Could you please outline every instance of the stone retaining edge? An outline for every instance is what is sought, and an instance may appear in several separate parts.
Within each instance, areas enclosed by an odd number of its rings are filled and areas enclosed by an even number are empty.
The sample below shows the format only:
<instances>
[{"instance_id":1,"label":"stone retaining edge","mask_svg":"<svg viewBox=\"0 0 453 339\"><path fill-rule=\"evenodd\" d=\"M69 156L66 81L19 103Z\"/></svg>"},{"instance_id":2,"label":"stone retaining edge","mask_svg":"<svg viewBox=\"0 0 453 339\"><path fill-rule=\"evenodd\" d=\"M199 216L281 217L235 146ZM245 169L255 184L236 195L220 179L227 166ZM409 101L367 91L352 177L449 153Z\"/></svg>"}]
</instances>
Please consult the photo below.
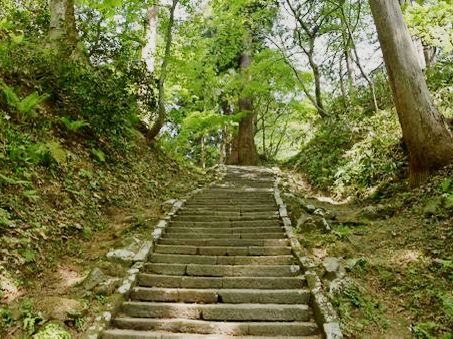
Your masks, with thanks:
<instances>
[{"instance_id":1,"label":"stone retaining edge","mask_svg":"<svg viewBox=\"0 0 453 339\"><path fill-rule=\"evenodd\" d=\"M312 305L315 313L315 319L318 324L323 330L323 334L326 339L339 339L343 337L338 316L332 304L324 291L321 280L315 270L316 265L312 259L303 255L302 247L296 235L290 219L288 215L287 208L282 199L280 194L279 185L281 179L279 170L274 170L275 175L274 190L274 197L279 209L279 214L283 222L284 228L291 245L292 251L301 267L305 273L306 280L311 294Z\"/></svg>"},{"instance_id":2,"label":"stone retaining edge","mask_svg":"<svg viewBox=\"0 0 453 339\"><path fill-rule=\"evenodd\" d=\"M171 220L184 205L186 201L193 197L193 196L202 192L221 181L226 174L226 167L223 165L219 165L212 168L218 173L216 180L201 188L198 188L188 193L183 199L179 200L174 199L173 205L170 211L166 212L162 218L158 221L152 233L152 240L145 241L131 263L132 265L128 271L128 275L124 279L120 287L118 288L116 293L119 297L115 304L110 309L110 311L106 311L96 318L94 323L88 329L84 337L88 339L98 339L104 330L109 327L113 314L118 311L123 301L127 300L136 282L137 275L144 264L152 253L155 246L164 233Z\"/></svg>"}]
</instances>

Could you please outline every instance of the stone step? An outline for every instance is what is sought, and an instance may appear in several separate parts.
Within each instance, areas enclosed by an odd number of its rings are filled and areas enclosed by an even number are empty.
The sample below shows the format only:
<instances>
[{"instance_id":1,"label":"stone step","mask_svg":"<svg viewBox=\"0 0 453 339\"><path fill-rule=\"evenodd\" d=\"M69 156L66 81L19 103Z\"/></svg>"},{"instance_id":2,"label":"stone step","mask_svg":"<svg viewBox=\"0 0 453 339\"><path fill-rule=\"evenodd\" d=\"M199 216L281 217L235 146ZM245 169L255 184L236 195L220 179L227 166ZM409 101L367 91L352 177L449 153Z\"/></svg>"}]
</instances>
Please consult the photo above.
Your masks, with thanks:
<instances>
[{"instance_id":1,"label":"stone step","mask_svg":"<svg viewBox=\"0 0 453 339\"><path fill-rule=\"evenodd\" d=\"M138 285L142 287L163 287L167 288L212 289L224 288L229 289L236 288L241 289L245 289L249 288L254 289L294 289L303 288L307 285L304 276L294 277L199 277L177 276L139 273L138 276Z\"/></svg>"},{"instance_id":2,"label":"stone step","mask_svg":"<svg viewBox=\"0 0 453 339\"><path fill-rule=\"evenodd\" d=\"M184 333L209 334L233 336L260 336L264 335L276 337L281 336L301 336L314 335L318 333L318 329L315 323L309 322L268 322L264 323L260 322L223 322L183 319L161 319L139 318L118 318L113 320L113 325L121 329L130 329L144 331L164 331L176 333Z\"/></svg>"},{"instance_id":3,"label":"stone step","mask_svg":"<svg viewBox=\"0 0 453 339\"><path fill-rule=\"evenodd\" d=\"M164 235L165 238L178 239L198 239L202 236L204 238L222 239L226 240L237 239L286 239L284 232L273 232L271 233L257 233L259 234L251 233L240 233L228 234L206 233L202 234L182 233L173 233Z\"/></svg>"},{"instance_id":4,"label":"stone step","mask_svg":"<svg viewBox=\"0 0 453 339\"><path fill-rule=\"evenodd\" d=\"M195 334L179 333L180 334L158 331L142 331L119 329L110 329L103 332L102 339L231 339L231 335L209 335ZM321 339L322 337L320 334L315 336L241 336L238 338L245 339L297 339Z\"/></svg>"},{"instance_id":5,"label":"stone step","mask_svg":"<svg viewBox=\"0 0 453 339\"><path fill-rule=\"evenodd\" d=\"M274 200L267 199L265 200L258 200L252 199L254 200L241 199L243 200L235 199L207 199L203 200L197 199L191 199L184 204L187 206L201 205L205 206L218 205L223 205L246 206L256 206L267 205L274 210L277 206Z\"/></svg>"},{"instance_id":6,"label":"stone step","mask_svg":"<svg viewBox=\"0 0 453 339\"><path fill-rule=\"evenodd\" d=\"M220 277L225 276L241 276L256 277L260 276L267 277L288 277L295 276L300 274L300 267L296 265L215 265L185 264L152 263L147 263L145 266L144 272L167 275L188 276Z\"/></svg>"},{"instance_id":7,"label":"stone step","mask_svg":"<svg viewBox=\"0 0 453 339\"><path fill-rule=\"evenodd\" d=\"M209 217L214 220L219 220L216 218L220 217L223 218L228 217L232 217L237 218L242 217L246 217L250 218L253 217L257 219L264 218L278 218L278 212L267 209L266 211L252 212L228 211L217 211L212 209L212 210L197 211L189 210L180 210L177 216L202 216Z\"/></svg>"},{"instance_id":8,"label":"stone step","mask_svg":"<svg viewBox=\"0 0 453 339\"><path fill-rule=\"evenodd\" d=\"M210 265L277 265L294 264L296 263L295 259L292 255L276 256L263 256L259 257L251 256L217 256L185 255L161 254L153 253L148 261L155 263L195 264Z\"/></svg>"},{"instance_id":9,"label":"stone step","mask_svg":"<svg viewBox=\"0 0 453 339\"><path fill-rule=\"evenodd\" d=\"M273 220L254 220L232 221L214 221L212 222L206 221L206 217L203 221L181 221L177 218L169 224L176 227L204 227L208 228L237 227L258 227L277 226L281 226L281 221L277 219Z\"/></svg>"},{"instance_id":10,"label":"stone step","mask_svg":"<svg viewBox=\"0 0 453 339\"><path fill-rule=\"evenodd\" d=\"M226 221L249 221L272 220L278 220L277 214L273 214L271 215L267 214L263 214L260 216L249 215L233 216L229 215L221 216L216 216L211 218L217 222ZM210 219L206 216L200 215L183 215L177 215L177 220L181 222L186 221L196 221L205 222Z\"/></svg>"},{"instance_id":11,"label":"stone step","mask_svg":"<svg viewBox=\"0 0 453 339\"><path fill-rule=\"evenodd\" d=\"M209 304L212 303L229 303L233 304L237 303L288 304L308 304L310 300L310 291L303 289L275 290L258 289L188 289L166 288L156 288L136 287L131 291L130 300L141 301L168 302L199 303Z\"/></svg>"},{"instance_id":12,"label":"stone step","mask_svg":"<svg viewBox=\"0 0 453 339\"><path fill-rule=\"evenodd\" d=\"M184 205L184 207L179 211L189 211L194 212L201 211L199 212L208 211L215 211L230 212L228 211L237 212L254 212L269 211L269 205L264 204L264 205L248 206L244 206L218 205L212 205L208 208L203 205L196 205L188 206Z\"/></svg>"},{"instance_id":13,"label":"stone step","mask_svg":"<svg viewBox=\"0 0 453 339\"><path fill-rule=\"evenodd\" d=\"M215 227L217 228L209 227L177 227L172 225L166 229L166 233L170 234L175 233L186 233L197 234L201 235L206 233L227 234L232 234L241 233L239 234L248 233L265 233L284 232L284 228L280 226L254 227Z\"/></svg>"},{"instance_id":14,"label":"stone step","mask_svg":"<svg viewBox=\"0 0 453 339\"><path fill-rule=\"evenodd\" d=\"M264 246L289 246L289 241L286 239L230 239L232 240L216 239L174 239L170 238L163 238L159 240L159 244L166 245L175 245L202 246Z\"/></svg>"},{"instance_id":15,"label":"stone step","mask_svg":"<svg viewBox=\"0 0 453 339\"><path fill-rule=\"evenodd\" d=\"M291 247L278 246L268 247L256 246L242 247L220 246L189 246L167 245L162 245L158 244L155 248L154 252L164 254L175 254L196 255L219 256L262 256L291 255Z\"/></svg>"},{"instance_id":16,"label":"stone step","mask_svg":"<svg viewBox=\"0 0 453 339\"><path fill-rule=\"evenodd\" d=\"M311 316L308 305L265 304L196 304L176 303L142 302L125 302L122 306L122 312L130 317L149 318L157 318L161 319L170 318L179 318L199 320L232 321L285 321L289 322L296 321L308 321Z\"/></svg>"},{"instance_id":17,"label":"stone step","mask_svg":"<svg viewBox=\"0 0 453 339\"><path fill-rule=\"evenodd\" d=\"M226 189L211 189L197 195L196 198L207 199L217 198L220 199L273 199L274 197L272 189L255 189L251 188L251 189L236 190Z\"/></svg>"}]
</instances>

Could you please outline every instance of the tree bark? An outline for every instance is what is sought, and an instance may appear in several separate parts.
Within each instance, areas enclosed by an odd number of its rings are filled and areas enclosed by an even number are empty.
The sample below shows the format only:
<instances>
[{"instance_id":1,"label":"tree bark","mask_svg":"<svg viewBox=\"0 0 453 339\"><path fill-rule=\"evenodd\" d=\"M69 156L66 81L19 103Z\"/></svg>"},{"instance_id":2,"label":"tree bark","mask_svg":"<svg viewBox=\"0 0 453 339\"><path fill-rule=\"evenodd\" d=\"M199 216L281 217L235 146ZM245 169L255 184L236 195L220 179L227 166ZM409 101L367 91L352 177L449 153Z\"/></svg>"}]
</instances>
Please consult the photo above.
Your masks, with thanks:
<instances>
[{"instance_id":1,"label":"tree bark","mask_svg":"<svg viewBox=\"0 0 453 339\"><path fill-rule=\"evenodd\" d=\"M155 66L155 56L157 45L158 18L158 6L153 6L149 8L148 13L146 26L145 33L145 39L146 43L142 50L141 55L142 53L142 59L145 63L147 67L148 72L154 72Z\"/></svg>"},{"instance_id":2,"label":"tree bark","mask_svg":"<svg viewBox=\"0 0 453 339\"><path fill-rule=\"evenodd\" d=\"M256 115L253 111L252 99L246 96L239 99L238 107L240 112L246 113L246 116L239 121L239 130L237 136L233 139L231 152L228 163L231 164L247 166L255 166L258 162L258 157L254 138L255 134L255 121ZM244 73L251 63L251 54L248 50L243 52L240 59L240 70Z\"/></svg>"},{"instance_id":3,"label":"tree bark","mask_svg":"<svg viewBox=\"0 0 453 339\"><path fill-rule=\"evenodd\" d=\"M82 51L79 46L79 37L76 26L75 13L74 0L49 0L50 16L49 33L49 37L52 47L61 50L67 50L67 54L75 59L86 61L86 59Z\"/></svg>"},{"instance_id":4,"label":"tree bark","mask_svg":"<svg viewBox=\"0 0 453 339\"><path fill-rule=\"evenodd\" d=\"M453 162L453 138L442 116L433 104L410 34L406 25L398 2L386 0L369 0L384 58L403 135L404 140L407 146L409 155L410 179L411 184L415 186L424 181L432 170Z\"/></svg>"},{"instance_id":5,"label":"tree bark","mask_svg":"<svg viewBox=\"0 0 453 339\"><path fill-rule=\"evenodd\" d=\"M179 0L173 0L172 5L170 9L170 16L165 38L166 38L166 42L164 56L162 62L158 86L158 115L156 120L151 128L147 131L146 135L147 143L152 144L160 132L165 123L166 119L165 94L165 82L167 74L168 63L170 58L171 52L172 40L173 36L172 32L175 20L175 11Z\"/></svg>"}]
</instances>

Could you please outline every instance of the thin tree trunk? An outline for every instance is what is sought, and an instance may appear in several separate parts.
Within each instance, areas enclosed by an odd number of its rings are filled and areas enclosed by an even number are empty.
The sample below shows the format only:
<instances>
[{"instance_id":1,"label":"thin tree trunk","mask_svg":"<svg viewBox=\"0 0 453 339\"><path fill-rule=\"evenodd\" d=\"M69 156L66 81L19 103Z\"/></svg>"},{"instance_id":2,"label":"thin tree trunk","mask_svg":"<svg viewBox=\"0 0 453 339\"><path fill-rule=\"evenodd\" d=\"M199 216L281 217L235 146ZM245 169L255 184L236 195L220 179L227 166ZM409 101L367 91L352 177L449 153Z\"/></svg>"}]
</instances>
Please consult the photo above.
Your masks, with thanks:
<instances>
[{"instance_id":1,"label":"thin tree trunk","mask_svg":"<svg viewBox=\"0 0 453 339\"><path fill-rule=\"evenodd\" d=\"M166 42L164 56L162 62L159 81L158 88L158 115L156 120L150 130L148 130L146 134L146 138L148 143L153 143L160 132L165 123L166 119L165 96L165 80L166 80L168 64L171 53L172 39L173 36L172 32L175 20L175 10L179 0L173 0L172 5L170 9L170 16L166 34Z\"/></svg>"},{"instance_id":2,"label":"thin tree trunk","mask_svg":"<svg viewBox=\"0 0 453 339\"><path fill-rule=\"evenodd\" d=\"M348 95L346 90L344 80L343 63L340 57L339 69L339 73L340 87L343 100L343 105L345 109L346 109L349 103Z\"/></svg>"},{"instance_id":3,"label":"thin tree trunk","mask_svg":"<svg viewBox=\"0 0 453 339\"><path fill-rule=\"evenodd\" d=\"M417 55L410 34L406 25L398 2L385 0L369 0L390 81L394 100L403 132L403 136L409 153L410 180L412 185L417 185L424 181L432 170L453 162L453 138L443 118L434 105L429 92L423 72L417 59Z\"/></svg>"},{"instance_id":4,"label":"thin tree trunk","mask_svg":"<svg viewBox=\"0 0 453 339\"><path fill-rule=\"evenodd\" d=\"M201 166L203 169L206 168L206 158L205 141L205 137L203 136L200 141L201 153Z\"/></svg>"},{"instance_id":5,"label":"thin tree trunk","mask_svg":"<svg viewBox=\"0 0 453 339\"><path fill-rule=\"evenodd\" d=\"M316 102L319 114L323 117L325 117L325 111L322 97L321 82L321 78L320 74L319 67L314 60L313 56L312 51L311 51L308 56L310 66L311 66L314 77L315 83L315 94Z\"/></svg>"},{"instance_id":6,"label":"thin tree trunk","mask_svg":"<svg viewBox=\"0 0 453 339\"><path fill-rule=\"evenodd\" d=\"M262 123L262 144L263 154L265 158L267 158L266 149L266 137L265 122L265 118L263 114Z\"/></svg>"},{"instance_id":7,"label":"thin tree trunk","mask_svg":"<svg viewBox=\"0 0 453 339\"><path fill-rule=\"evenodd\" d=\"M343 23L346 28L348 37L346 45L347 46L346 50L349 46L351 47L355 57L355 62L359 69L361 74L368 84L370 91L372 95L373 103L375 111L378 112L379 109L377 99L375 88L373 81L366 73L360 61L360 58L358 54L357 48L353 34L353 31L350 26L347 20L345 12L343 7L340 7L341 11L341 16ZM350 56L348 50L346 59L348 60ZM348 68L351 66L349 64Z\"/></svg>"}]
</instances>

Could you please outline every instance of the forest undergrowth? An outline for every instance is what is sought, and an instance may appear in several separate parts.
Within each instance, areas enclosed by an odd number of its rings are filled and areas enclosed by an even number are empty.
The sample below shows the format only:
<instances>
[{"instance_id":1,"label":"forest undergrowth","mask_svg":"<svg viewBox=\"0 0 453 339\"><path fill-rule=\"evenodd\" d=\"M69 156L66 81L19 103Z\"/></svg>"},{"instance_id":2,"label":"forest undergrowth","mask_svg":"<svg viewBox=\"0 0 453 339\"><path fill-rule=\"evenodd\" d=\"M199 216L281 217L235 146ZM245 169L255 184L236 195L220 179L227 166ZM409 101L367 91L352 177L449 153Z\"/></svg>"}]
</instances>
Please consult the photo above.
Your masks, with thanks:
<instances>
[{"instance_id":1,"label":"forest undergrowth","mask_svg":"<svg viewBox=\"0 0 453 339\"><path fill-rule=\"evenodd\" d=\"M126 245L135 239L142 241L150 237L153 228L161 213L160 204L167 199L179 197L211 180L211 176L193 166L170 157L163 151L158 143L150 148L136 127L135 115L137 99L132 93L123 90L137 81L131 77L134 71L128 68L128 75L108 67L95 68L75 62L57 63L57 56L37 44L29 43L16 44L12 39L0 51L1 82L0 87L0 279L0 337L26 337L39 333L44 338L60 333L63 337L70 335L55 322L55 310L62 303L82 305L83 312L75 314L72 320L59 319L75 337L81 335L106 304L110 303L109 294L87 291L80 284L110 249ZM104 268L116 277L125 270L121 266L104 263ZM137 67L135 75L141 74Z\"/></svg>"}]
</instances>

